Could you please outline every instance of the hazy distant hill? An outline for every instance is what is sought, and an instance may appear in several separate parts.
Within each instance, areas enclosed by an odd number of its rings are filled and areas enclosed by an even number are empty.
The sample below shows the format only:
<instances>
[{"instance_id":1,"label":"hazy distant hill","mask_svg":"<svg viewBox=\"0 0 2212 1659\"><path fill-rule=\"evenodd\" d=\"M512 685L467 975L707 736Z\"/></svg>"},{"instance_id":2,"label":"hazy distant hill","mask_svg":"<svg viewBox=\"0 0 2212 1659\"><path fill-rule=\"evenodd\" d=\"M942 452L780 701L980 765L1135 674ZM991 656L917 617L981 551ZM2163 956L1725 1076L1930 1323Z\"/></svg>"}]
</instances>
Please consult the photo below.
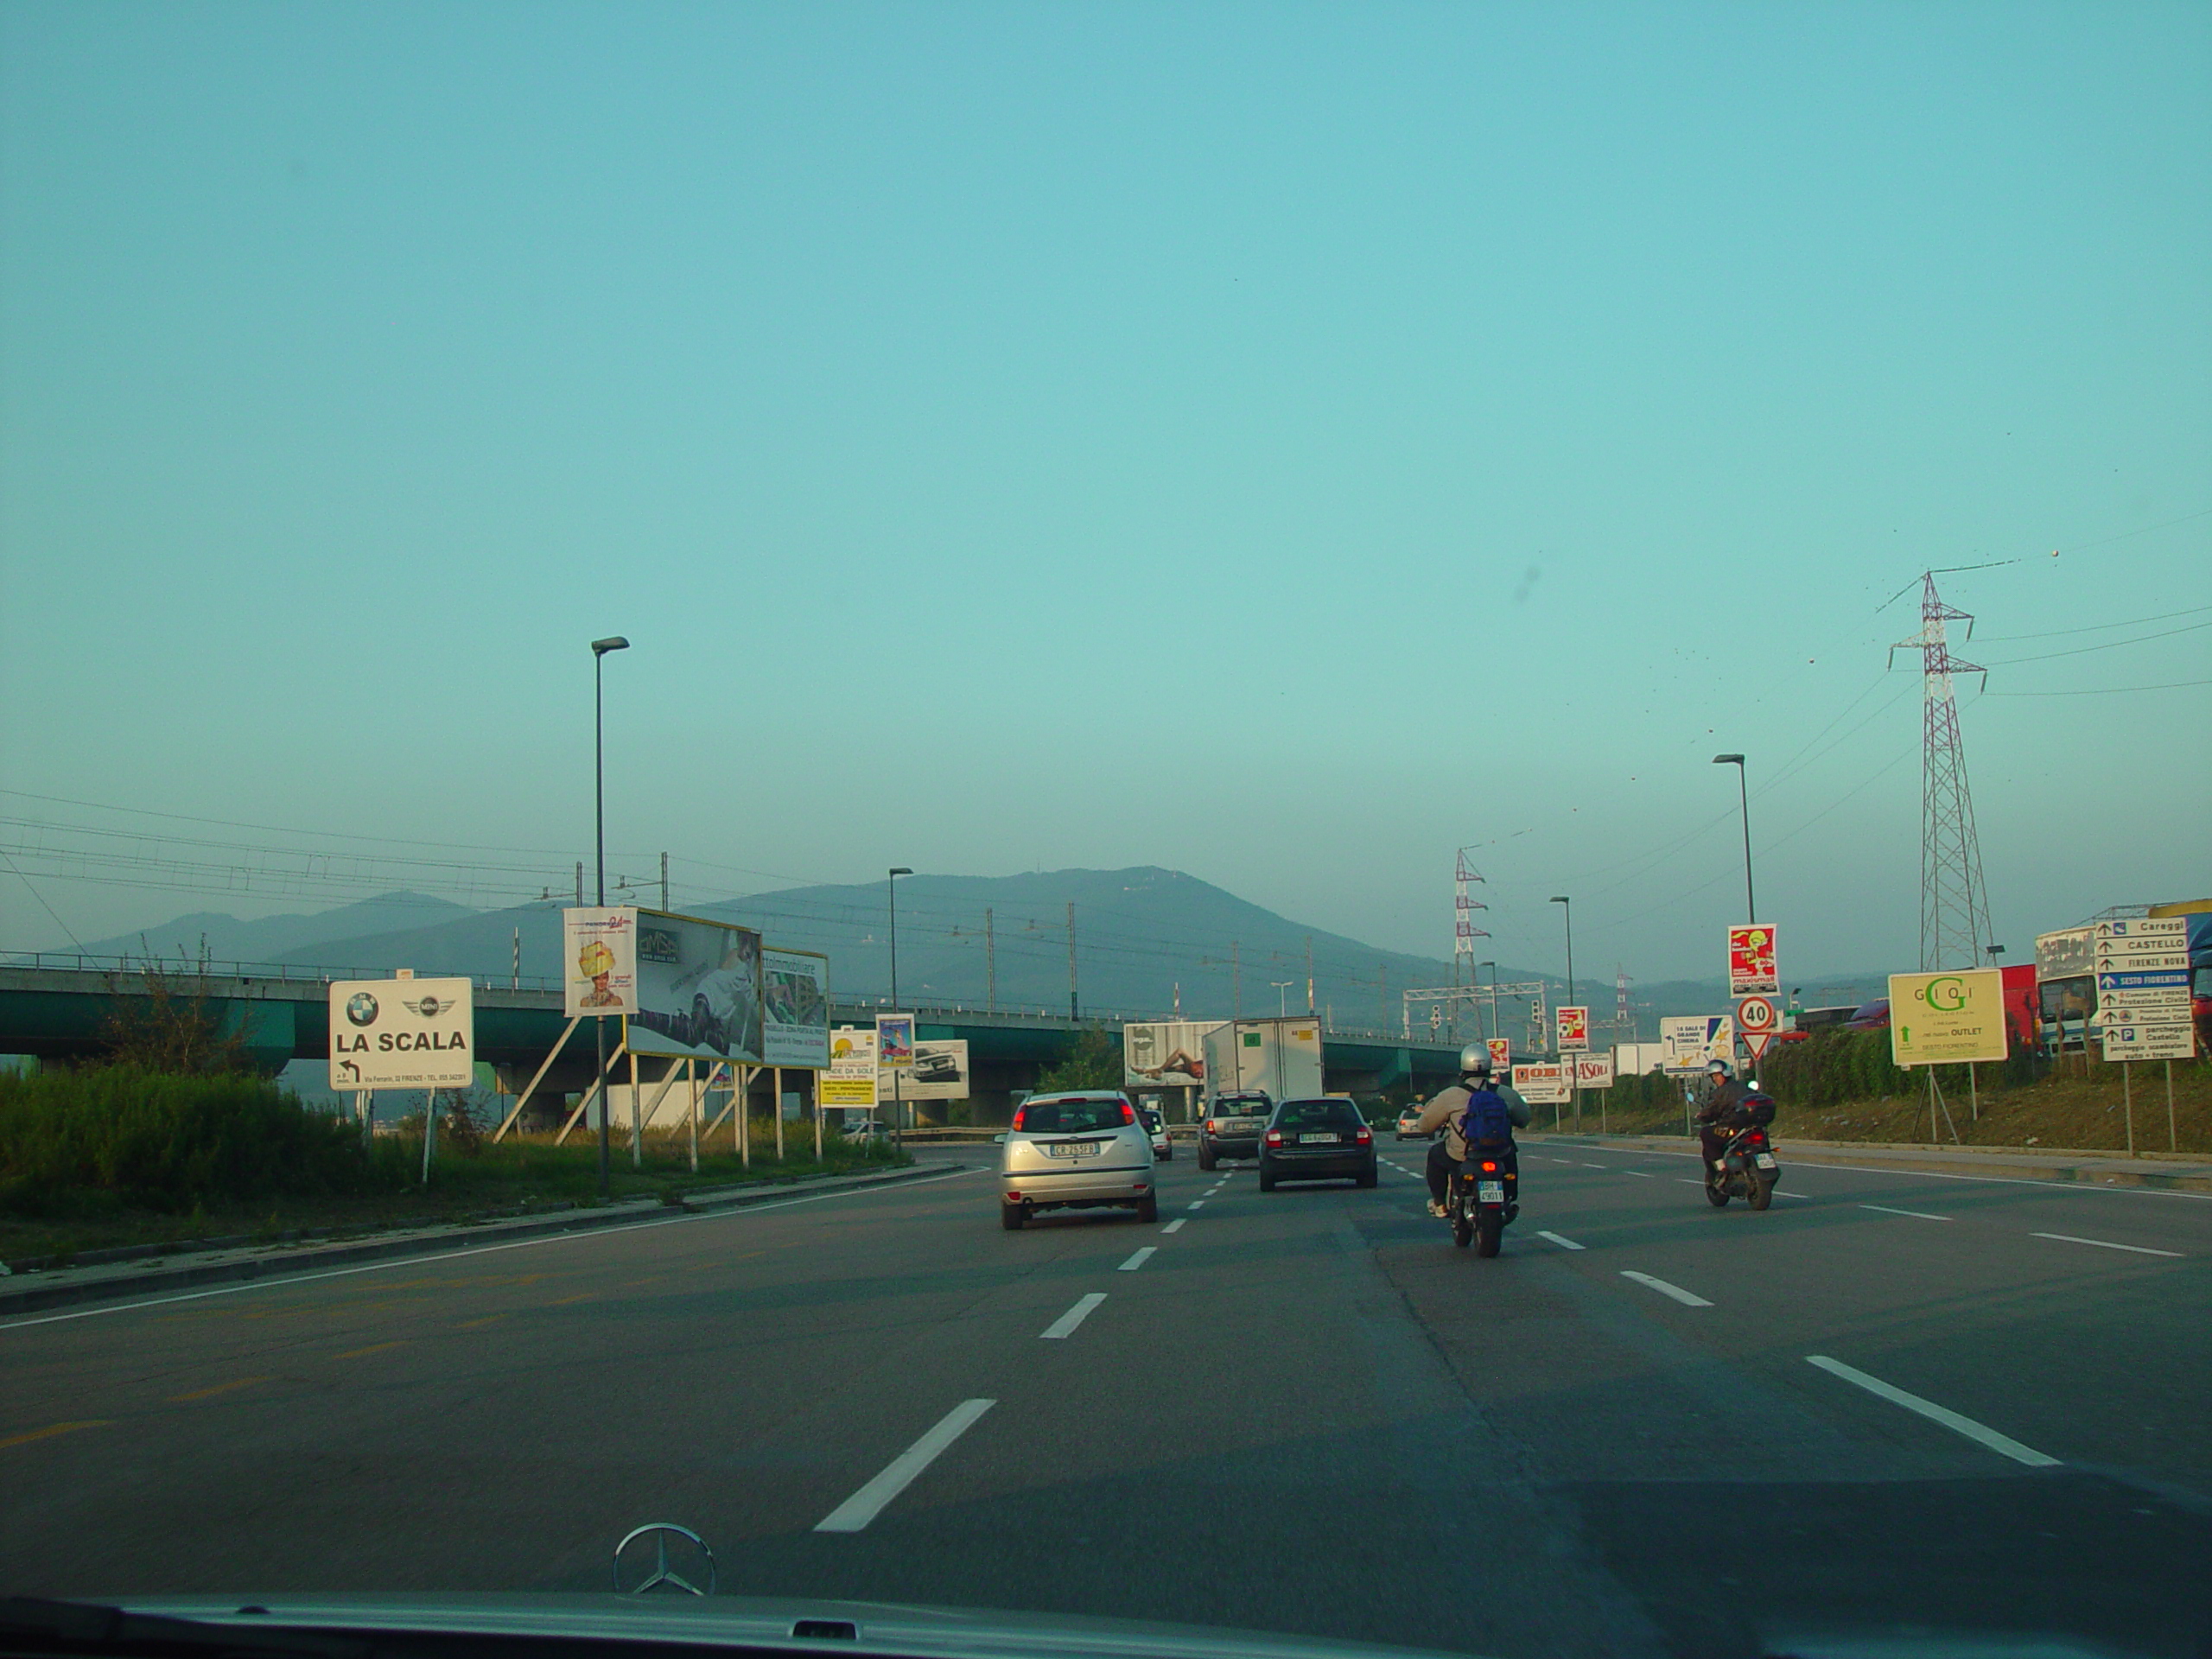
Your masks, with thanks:
<instances>
[{"instance_id":1,"label":"hazy distant hill","mask_svg":"<svg viewBox=\"0 0 2212 1659\"><path fill-rule=\"evenodd\" d=\"M905 1001L983 1007L995 962L997 1006L1065 1013L1069 1006L1068 906L1073 904L1077 988L1084 1013L1165 1015L1179 1005L1192 1018L1303 1008L1310 939L1315 1001L1340 1028L1398 1029L1402 990L1450 982L1448 962L1391 952L1300 925L1185 874L1145 866L1120 871L1066 870L996 877L918 875L898 882L899 982ZM398 893L326 912L248 922L198 914L146 931L146 939L172 954L196 954L203 931L212 956L385 971L397 968L499 979L518 969L525 977L557 976L561 906L556 901L482 912L416 894ZM884 883L803 887L678 910L758 927L773 944L826 952L839 996L887 997L890 988L889 912ZM1632 986L1643 1038L1656 1039L1658 1016L1725 1010L1725 988L1718 978ZM1808 1005L1880 995L1870 976L1864 982L1830 980L1806 988ZM1611 977L1576 986L1599 1021L1611 1018L1615 990ZM1503 967L1505 980L1540 978L1534 970ZM101 948L137 950L137 934ZM1541 975L1559 1001L1562 982Z\"/></svg>"}]
</instances>

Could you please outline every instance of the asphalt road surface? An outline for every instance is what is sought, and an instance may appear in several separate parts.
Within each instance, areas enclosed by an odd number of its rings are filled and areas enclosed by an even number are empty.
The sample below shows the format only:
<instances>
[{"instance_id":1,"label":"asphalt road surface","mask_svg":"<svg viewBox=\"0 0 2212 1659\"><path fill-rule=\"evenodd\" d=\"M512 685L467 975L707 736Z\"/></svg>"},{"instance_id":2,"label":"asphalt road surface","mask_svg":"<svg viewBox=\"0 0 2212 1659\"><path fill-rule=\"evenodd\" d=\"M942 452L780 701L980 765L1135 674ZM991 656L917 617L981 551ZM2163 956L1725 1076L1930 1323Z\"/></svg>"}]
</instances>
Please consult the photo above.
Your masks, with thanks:
<instances>
[{"instance_id":1,"label":"asphalt road surface","mask_svg":"<svg viewBox=\"0 0 2212 1659\"><path fill-rule=\"evenodd\" d=\"M1772 1211L1710 1210L1689 1158L1538 1142L1524 1147L1524 1212L1496 1261L1457 1249L1421 1210L1419 1146L1386 1143L1382 1186L1257 1189L1250 1168L1162 1166L1162 1222L1085 1216L1002 1232L981 1148L929 1182L0 1323L0 1589L31 1593L603 1588L614 1541L643 1521L681 1522L714 1546L724 1592L1090 1613L1326 1636L1502 1656L1777 1652L1900 1629L2076 1639L2130 1652L2202 1656L2212 1644L2212 1205L2188 1195L1789 1165Z\"/></svg>"}]
</instances>

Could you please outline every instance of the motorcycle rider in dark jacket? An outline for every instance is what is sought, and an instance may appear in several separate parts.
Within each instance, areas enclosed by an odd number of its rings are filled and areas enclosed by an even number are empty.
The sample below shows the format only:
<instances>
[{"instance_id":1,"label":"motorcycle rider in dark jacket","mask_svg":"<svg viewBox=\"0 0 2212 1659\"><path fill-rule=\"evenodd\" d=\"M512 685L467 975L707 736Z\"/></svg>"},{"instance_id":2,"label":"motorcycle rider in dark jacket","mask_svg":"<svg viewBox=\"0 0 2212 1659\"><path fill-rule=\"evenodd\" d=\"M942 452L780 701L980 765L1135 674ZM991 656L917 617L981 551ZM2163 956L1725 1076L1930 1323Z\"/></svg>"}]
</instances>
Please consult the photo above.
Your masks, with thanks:
<instances>
[{"instance_id":1,"label":"motorcycle rider in dark jacket","mask_svg":"<svg viewBox=\"0 0 2212 1659\"><path fill-rule=\"evenodd\" d=\"M1726 1128L1738 1115L1741 1103L1756 1091L1735 1077L1729 1062L1714 1058L1707 1068L1715 1084L1697 1116L1706 1182L1709 1185L1716 1179L1715 1163L1722 1155L1729 1138Z\"/></svg>"}]
</instances>

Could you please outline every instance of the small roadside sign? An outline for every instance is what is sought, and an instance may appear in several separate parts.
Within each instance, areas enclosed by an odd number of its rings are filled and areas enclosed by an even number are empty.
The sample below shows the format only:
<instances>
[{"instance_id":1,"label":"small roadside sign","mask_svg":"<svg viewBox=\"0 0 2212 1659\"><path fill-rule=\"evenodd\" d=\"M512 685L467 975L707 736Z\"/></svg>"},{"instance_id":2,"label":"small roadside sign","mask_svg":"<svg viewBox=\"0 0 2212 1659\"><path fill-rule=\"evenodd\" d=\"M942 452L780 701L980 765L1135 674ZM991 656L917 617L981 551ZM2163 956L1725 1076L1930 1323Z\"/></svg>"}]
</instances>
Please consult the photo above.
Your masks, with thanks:
<instances>
[{"instance_id":1,"label":"small roadside sign","mask_svg":"<svg viewBox=\"0 0 2212 1659\"><path fill-rule=\"evenodd\" d=\"M1556 1050L1562 1053L1586 1052L1589 1049L1588 1007L1560 1006L1555 1009Z\"/></svg>"},{"instance_id":2,"label":"small roadside sign","mask_svg":"<svg viewBox=\"0 0 2212 1659\"><path fill-rule=\"evenodd\" d=\"M1503 1077L1510 1074L1512 1067L1510 1039L1493 1038L1486 1039L1494 1075Z\"/></svg>"},{"instance_id":3,"label":"small roadside sign","mask_svg":"<svg viewBox=\"0 0 2212 1659\"><path fill-rule=\"evenodd\" d=\"M2187 1059L2194 1057L2196 1046L2193 1025L2186 1020L2166 1023L2121 1023L2117 1018L2107 1016L2101 1026L2102 1056L2107 1062L2123 1061Z\"/></svg>"},{"instance_id":4,"label":"small roadside sign","mask_svg":"<svg viewBox=\"0 0 2212 1659\"><path fill-rule=\"evenodd\" d=\"M2099 941L2133 941L2145 939L2185 939L2187 936L2187 920L2185 917L2128 918L2106 921L2094 924L2094 937Z\"/></svg>"},{"instance_id":5,"label":"small roadside sign","mask_svg":"<svg viewBox=\"0 0 2212 1659\"><path fill-rule=\"evenodd\" d=\"M2190 967L2190 957L2186 950L2166 950L2110 951L2100 944L2095 957L2096 971L2101 972L2115 971L2135 972L2185 970Z\"/></svg>"},{"instance_id":6,"label":"small roadside sign","mask_svg":"<svg viewBox=\"0 0 2212 1659\"><path fill-rule=\"evenodd\" d=\"M338 1093L397 1088L467 1088L475 1081L472 981L463 977L333 982L328 988L328 1086Z\"/></svg>"},{"instance_id":7,"label":"small roadside sign","mask_svg":"<svg viewBox=\"0 0 2212 1659\"><path fill-rule=\"evenodd\" d=\"M1740 997L1750 995L1777 993L1780 989L1776 947L1776 930L1769 925L1748 924L1728 927L1728 959L1731 996Z\"/></svg>"},{"instance_id":8,"label":"small roadside sign","mask_svg":"<svg viewBox=\"0 0 2212 1659\"><path fill-rule=\"evenodd\" d=\"M1779 1026L1777 1009L1769 996L1751 995L1741 998L1737 1004L1737 1027L1747 1039L1756 1034L1771 1034Z\"/></svg>"},{"instance_id":9,"label":"small roadside sign","mask_svg":"<svg viewBox=\"0 0 2212 1659\"><path fill-rule=\"evenodd\" d=\"M1613 1084L1616 1077L1614 1058L1611 1053L1580 1054L1573 1058L1573 1086L1579 1089L1590 1090L1610 1089Z\"/></svg>"}]
</instances>

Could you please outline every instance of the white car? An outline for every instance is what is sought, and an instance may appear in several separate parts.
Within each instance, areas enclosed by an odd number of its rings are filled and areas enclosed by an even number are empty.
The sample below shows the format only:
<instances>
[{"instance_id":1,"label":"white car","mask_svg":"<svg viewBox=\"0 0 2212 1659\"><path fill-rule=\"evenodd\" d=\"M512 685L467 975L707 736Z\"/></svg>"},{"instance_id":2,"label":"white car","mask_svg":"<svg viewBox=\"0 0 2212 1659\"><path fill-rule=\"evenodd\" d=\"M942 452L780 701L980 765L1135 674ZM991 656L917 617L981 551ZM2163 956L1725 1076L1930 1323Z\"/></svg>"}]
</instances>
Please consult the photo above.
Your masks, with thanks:
<instances>
[{"instance_id":1,"label":"white car","mask_svg":"<svg viewBox=\"0 0 2212 1659\"><path fill-rule=\"evenodd\" d=\"M1016 1109L1011 1128L1003 1138L1001 1169L1001 1226L1015 1231L1040 1210L1080 1207L1122 1207L1134 1210L1141 1221L1155 1222L1159 1215L1151 1135L1128 1099L1118 1090L1072 1090L1029 1096Z\"/></svg>"},{"instance_id":2,"label":"white car","mask_svg":"<svg viewBox=\"0 0 2212 1659\"><path fill-rule=\"evenodd\" d=\"M1173 1156L1173 1141L1161 1113L1140 1107L1140 1116L1149 1133L1151 1147L1155 1159L1161 1161L1172 1160Z\"/></svg>"}]
</instances>

